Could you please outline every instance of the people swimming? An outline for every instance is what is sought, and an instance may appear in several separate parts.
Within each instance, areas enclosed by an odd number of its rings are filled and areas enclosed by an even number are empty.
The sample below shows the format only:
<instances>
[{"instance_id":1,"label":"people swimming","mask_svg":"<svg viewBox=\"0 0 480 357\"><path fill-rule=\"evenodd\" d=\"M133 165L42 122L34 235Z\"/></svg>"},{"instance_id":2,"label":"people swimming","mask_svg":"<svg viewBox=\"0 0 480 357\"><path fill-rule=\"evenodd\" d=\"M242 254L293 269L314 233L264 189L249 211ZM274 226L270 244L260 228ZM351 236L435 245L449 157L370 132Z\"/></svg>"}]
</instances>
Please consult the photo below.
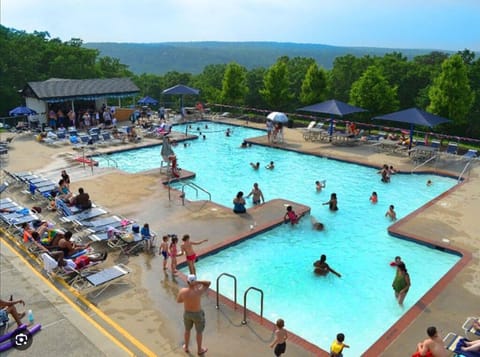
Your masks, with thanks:
<instances>
[{"instance_id":1,"label":"people swimming","mask_svg":"<svg viewBox=\"0 0 480 357\"><path fill-rule=\"evenodd\" d=\"M321 192L324 187L325 189L326 185L326 180L318 181L319 180L315 181L315 187L317 192Z\"/></svg>"},{"instance_id":2,"label":"people swimming","mask_svg":"<svg viewBox=\"0 0 480 357\"><path fill-rule=\"evenodd\" d=\"M297 224L300 218L295 212L293 209L293 207L289 205L290 206L287 206L285 215L284 216L284 221L285 223L289 223L289 221L291 225Z\"/></svg>"},{"instance_id":3,"label":"people swimming","mask_svg":"<svg viewBox=\"0 0 480 357\"><path fill-rule=\"evenodd\" d=\"M258 170L260 167L260 163L258 162L255 163L251 162L250 165L254 170Z\"/></svg>"},{"instance_id":4,"label":"people swimming","mask_svg":"<svg viewBox=\"0 0 480 357\"><path fill-rule=\"evenodd\" d=\"M395 210L394 209L394 205L390 205L389 208L385 214L385 217L389 217L392 221L395 221L397 219Z\"/></svg>"},{"instance_id":5,"label":"people swimming","mask_svg":"<svg viewBox=\"0 0 480 357\"><path fill-rule=\"evenodd\" d=\"M266 169L270 169L270 170L274 169L275 165L274 167L274 162L272 161L271 160L269 164L265 166Z\"/></svg>"},{"instance_id":6,"label":"people swimming","mask_svg":"<svg viewBox=\"0 0 480 357\"><path fill-rule=\"evenodd\" d=\"M328 201L322 204L325 205L329 205L329 209L332 211L337 211L338 209L337 202L337 198L336 193L332 193L329 201Z\"/></svg>"},{"instance_id":7,"label":"people swimming","mask_svg":"<svg viewBox=\"0 0 480 357\"><path fill-rule=\"evenodd\" d=\"M377 192L374 191L374 193L373 191L370 197L370 199L369 199L372 204L376 204L378 201L378 197Z\"/></svg>"},{"instance_id":8,"label":"people swimming","mask_svg":"<svg viewBox=\"0 0 480 357\"><path fill-rule=\"evenodd\" d=\"M313 216L310 216L310 218L312 225L312 229L318 231L323 231L324 229L324 224L316 220L317 219Z\"/></svg>"},{"instance_id":9,"label":"people swimming","mask_svg":"<svg viewBox=\"0 0 480 357\"><path fill-rule=\"evenodd\" d=\"M322 276L326 275L330 272L336 275L336 276L341 277L341 274L337 272L330 267L326 261L327 257L323 253L320 258L320 260L318 260L313 263L314 269L314 273L318 275L322 275Z\"/></svg>"}]
</instances>

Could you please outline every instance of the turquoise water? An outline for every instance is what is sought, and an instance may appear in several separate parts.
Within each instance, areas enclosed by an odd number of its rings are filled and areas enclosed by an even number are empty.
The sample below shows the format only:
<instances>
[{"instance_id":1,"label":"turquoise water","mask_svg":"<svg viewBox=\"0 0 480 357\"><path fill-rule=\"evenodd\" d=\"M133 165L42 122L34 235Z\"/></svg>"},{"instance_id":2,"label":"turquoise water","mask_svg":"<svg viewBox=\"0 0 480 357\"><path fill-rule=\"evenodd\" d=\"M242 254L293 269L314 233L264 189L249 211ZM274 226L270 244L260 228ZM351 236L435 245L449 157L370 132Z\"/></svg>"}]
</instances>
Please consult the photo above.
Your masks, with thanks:
<instances>
[{"instance_id":1,"label":"turquoise water","mask_svg":"<svg viewBox=\"0 0 480 357\"><path fill-rule=\"evenodd\" d=\"M233 127L232 137L226 137L224 133L227 126L210 122L206 130L203 124L194 124L192 131L199 127L206 138L192 141L186 147L181 144L174 148L181 167L197 173L195 183L211 192L212 200L229 207L237 191L250 192L253 182L258 182L266 200L281 197L310 206L312 215L325 224L326 230L322 232L313 231L308 217L303 218L298 226L284 225L226 250L200 260L196 265L200 278L215 281L218 275L225 272L235 275L238 280L239 301L243 301L243 292L252 285L265 292L264 316L274 322L279 316L285 319L287 329L326 350L337 333L342 331L351 347L347 352L350 356L358 356L369 347L450 269L458 261L459 257L392 237L387 234L387 228L391 223L384 215L390 203L395 205L398 219L405 216L455 185L456 181L450 178L428 175L395 174L389 184L381 183L377 169L306 155L258 146L242 149L240 145L244 138L264 135L262 131L246 128ZM112 155L123 170L132 172L157 168L160 164L160 146ZM399 307L394 298L391 286L395 271L388 264L397 254L403 257L411 276L412 286L406 298L404 308ZM334 276L318 277L312 273L312 264L322 254L326 254L330 265L342 274L342 279ZM331 212L322 203L328 200L331 192L337 192L339 211ZM228 278L222 278L221 293L232 299L234 290ZM259 297L253 291L248 298L248 308L259 313ZM315 180L326 180L326 187L320 194L315 191L314 184ZM368 200L372 190L378 192L379 202L373 206ZM249 162L261 162L261 169L255 172L250 166ZM187 199L196 199L196 193L185 188ZM275 170L267 170L263 167L271 161L275 162ZM427 188L425 183L429 178L435 183ZM278 215L283 216L285 209L282 205ZM184 132L184 126L174 128ZM199 193L200 199L208 198ZM255 222L244 222L249 225Z\"/></svg>"}]
</instances>

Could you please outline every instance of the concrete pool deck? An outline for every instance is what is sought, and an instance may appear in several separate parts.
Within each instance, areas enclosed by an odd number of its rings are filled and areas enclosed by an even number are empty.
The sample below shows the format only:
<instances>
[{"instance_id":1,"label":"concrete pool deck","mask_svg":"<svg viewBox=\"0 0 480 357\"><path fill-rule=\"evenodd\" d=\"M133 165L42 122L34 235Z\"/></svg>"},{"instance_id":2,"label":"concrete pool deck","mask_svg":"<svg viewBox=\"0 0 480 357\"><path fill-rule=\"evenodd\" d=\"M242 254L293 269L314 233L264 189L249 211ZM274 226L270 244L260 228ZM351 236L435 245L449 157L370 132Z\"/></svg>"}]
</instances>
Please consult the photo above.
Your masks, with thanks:
<instances>
[{"instance_id":1,"label":"concrete pool deck","mask_svg":"<svg viewBox=\"0 0 480 357\"><path fill-rule=\"evenodd\" d=\"M151 228L161 235L166 233L191 234L193 240L210 239L197 249L200 254L225 242L251 233L250 224L257 222L256 230L261 230L283 217L285 201L273 200L241 217L233 214L230 209L208 202L186 202L184 207L177 191L170 192L161 184L166 178L157 171L132 175L109 169L94 168L93 172L67 162L65 152L73 152L69 146L49 147L35 142L31 136L22 135L13 141L8 160L1 167L11 172L32 171L57 180L61 169L67 168L72 178L72 191L82 186L97 204L107 208L112 213L150 223ZM463 333L461 326L467 316L477 315L480 290L480 271L477 257L480 244L477 239L477 218L480 211L479 165L475 164L468 173L466 181L447 194L442 196L416 214L391 226L395 232L467 252L466 256L453 272L436 286L434 294L416 304L414 314L394 325L388 332L365 356L404 356L414 352L417 342L424 339L426 327L436 325L444 335L449 332ZM182 307L175 302L176 292L184 283L162 270L160 257L143 254L127 258L112 252L108 262L124 262L132 269L129 288L113 287L91 302L123 329L146 347L146 351L136 350L135 355L149 355L168 356L185 355L181 348L183 326L181 319ZM222 304L218 311L215 307L215 295L210 295L204 302L207 319L205 342L211 356L259 356L272 353L267 346L273 337L271 324L250 319L248 325L242 325L242 309L233 310ZM325 143L306 142L299 130L285 129L285 143L277 146L290 149L379 167L385 163L392 164L397 170L409 172L413 167L408 157L380 153L367 146L340 147ZM459 175L466 162L449 158L438 161L435 167L427 166L422 169ZM311 348L306 349L290 341L287 352L291 356L304 356L321 355ZM24 203L34 205L26 196L12 190L3 193L1 197L14 196ZM250 139L257 144L266 144L266 136ZM226 120L234 124L246 124L239 120ZM144 143L162 143L150 138ZM41 332L35 340L40 341L45 334ZM92 345L92 339L85 335L86 340Z\"/></svg>"}]
</instances>

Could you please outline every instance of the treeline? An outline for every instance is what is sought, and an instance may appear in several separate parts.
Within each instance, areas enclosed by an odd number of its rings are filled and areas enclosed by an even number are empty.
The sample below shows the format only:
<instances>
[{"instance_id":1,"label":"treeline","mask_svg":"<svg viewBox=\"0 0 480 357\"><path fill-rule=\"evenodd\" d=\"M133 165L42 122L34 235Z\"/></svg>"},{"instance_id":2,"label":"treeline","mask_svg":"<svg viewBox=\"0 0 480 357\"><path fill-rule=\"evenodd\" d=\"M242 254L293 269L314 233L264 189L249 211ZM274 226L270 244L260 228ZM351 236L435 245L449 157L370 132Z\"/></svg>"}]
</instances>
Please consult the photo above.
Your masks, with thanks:
<instances>
[{"instance_id":1,"label":"treeline","mask_svg":"<svg viewBox=\"0 0 480 357\"><path fill-rule=\"evenodd\" d=\"M184 84L200 89L200 98L185 98L186 102L198 100L209 103L220 103L244 107L293 112L299 107L330 99L337 99L368 109L368 113L355 119L369 121L373 116L411 107L418 107L453 120L453 123L442 127L441 131L451 135L480 137L480 59L475 59L475 52L464 50L452 55L441 52L434 52L409 59L401 53L395 52L379 56L368 56L358 57L347 55L335 58L332 69L327 70L317 64L314 58L281 56L272 66L249 69L236 63L206 65L200 74L169 72L163 75L144 74L135 75L116 58L100 56L98 50L84 48L80 39L63 42L58 39L50 39L48 32L35 32L31 34L0 26L1 79L0 84L0 110L2 114L24 102L18 93L28 81L39 81L51 78L66 78L79 79L94 78L131 77L141 90L141 95L148 95L174 105L178 102L178 98L163 98L161 93L166 88L179 84Z\"/></svg>"}]
</instances>

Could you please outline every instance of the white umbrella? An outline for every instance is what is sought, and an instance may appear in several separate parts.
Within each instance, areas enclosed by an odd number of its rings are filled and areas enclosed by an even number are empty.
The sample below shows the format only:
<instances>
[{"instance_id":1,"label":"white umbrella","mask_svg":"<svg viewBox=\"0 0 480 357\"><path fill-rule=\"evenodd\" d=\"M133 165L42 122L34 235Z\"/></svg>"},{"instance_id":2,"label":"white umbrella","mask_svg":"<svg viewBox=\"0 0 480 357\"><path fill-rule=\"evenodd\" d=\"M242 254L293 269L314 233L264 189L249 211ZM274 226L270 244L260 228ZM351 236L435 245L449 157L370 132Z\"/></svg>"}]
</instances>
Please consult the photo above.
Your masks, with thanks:
<instances>
[{"instance_id":1,"label":"white umbrella","mask_svg":"<svg viewBox=\"0 0 480 357\"><path fill-rule=\"evenodd\" d=\"M267 118L273 121L273 122L284 123L288 123L289 119L285 113L277 112L273 112L269 114L268 114Z\"/></svg>"}]
</instances>

